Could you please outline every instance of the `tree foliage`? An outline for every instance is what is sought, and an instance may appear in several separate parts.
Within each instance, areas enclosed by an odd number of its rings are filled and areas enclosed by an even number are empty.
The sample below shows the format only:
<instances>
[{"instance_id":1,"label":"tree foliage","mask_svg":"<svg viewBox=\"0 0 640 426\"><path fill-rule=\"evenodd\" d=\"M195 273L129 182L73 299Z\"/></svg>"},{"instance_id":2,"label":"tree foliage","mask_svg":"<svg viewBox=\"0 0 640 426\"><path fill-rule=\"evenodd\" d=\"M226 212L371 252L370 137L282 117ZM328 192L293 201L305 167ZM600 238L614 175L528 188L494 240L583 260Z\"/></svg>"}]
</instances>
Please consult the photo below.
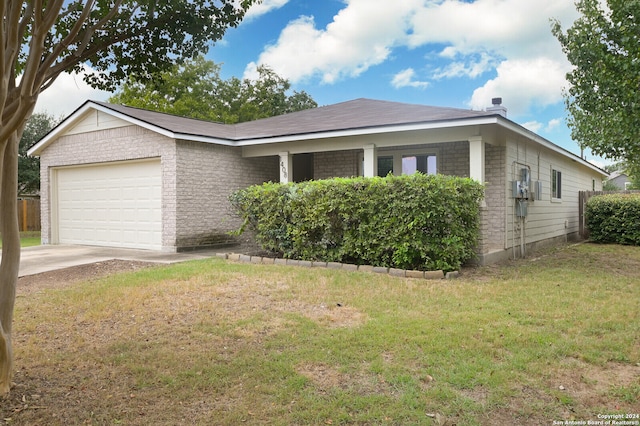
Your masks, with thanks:
<instances>
[{"instance_id":1,"label":"tree foliage","mask_svg":"<svg viewBox=\"0 0 640 426\"><path fill-rule=\"evenodd\" d=\"M576 6L581 15L565 33L559 21L554 21L552 31L562 45L563 49L574 68L567 76L570 86L565 94L566 105L569 113L569 124L572 130L572 136L582 147L589 147L595 154L640 163L640 0L607 0L606 3L599 0L577 0Z\"/></svg>"},{"instance_id":2,"label":"tree foliage","mask_svg":"<svg viewBox=\"0 0 640 426\"><path fill-rule=\"evenodd\" d=\"M149 80L129 79L109 101L115 103L188 117L231 124L279 115L291 112L317 107L317 103L304 91L290 93L291 84L266 66L257 67L258 76L256 80L247 79L241 80L235 77L225 80L220 77L220 66L199 56L182 64L177 64L170 69L160 73Z\"/></svg>"},{"instance_id":3,"label":"tree foliage","mask_svg":"<svg viewBox=\"0 0 640 426\"><path fill-rule=\"evenodd\" d=\"M21 195L38 193L40 186L40 163L39 158L26 155L28 150L32 146L53 129L58 122L53 116L47 113L34 113L28 120L19 143L18 176L18 194Z\"/></svg>"},{"instance_id":4,"label":"tree foliage","mask_svg":"<svg viewBox=\"0 0 640 426\"><path fill-rule=\"evenodd\" d=\"M631 184L627 189L634 190L640 190L640 161L634 161L636 162L631 162L627 165L626 172L629 177Z\"/></svg>"},{"instance_id":5,"label":"tree foliage","mask_svg":"<svg viewBox=\"0 0 640 426\"><path fill-rule=\"evenodd\" d=\"M113 90L129 75L143 80L205 50L212 42L221 38L228 27L238 25L253 0L13 0L0 2L0 65L1 69L0 88L0 230L3 240L2 257L0 263L0 396L8 392L11 384L12 358L11 336L14 304L20 257L20 242L17 217L17 201L19 142L40 93L50 87L62 72L89 72L84 79L95 87Z\"/></svg>"}]
</instances>

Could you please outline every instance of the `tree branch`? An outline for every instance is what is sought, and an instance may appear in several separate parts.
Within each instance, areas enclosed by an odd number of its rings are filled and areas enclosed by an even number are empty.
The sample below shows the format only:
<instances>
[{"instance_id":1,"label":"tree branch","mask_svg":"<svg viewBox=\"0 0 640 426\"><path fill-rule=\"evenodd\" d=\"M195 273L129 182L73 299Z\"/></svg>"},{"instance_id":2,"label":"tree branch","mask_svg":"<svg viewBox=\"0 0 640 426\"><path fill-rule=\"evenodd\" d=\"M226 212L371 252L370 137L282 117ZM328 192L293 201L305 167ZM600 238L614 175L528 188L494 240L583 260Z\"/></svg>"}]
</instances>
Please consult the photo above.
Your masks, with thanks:
<instances>
[{"instance_id":1,"label":"tree branch","mask_svg":"<svg viewBox=\"0 0 640 426\"><path fill-rule=\"evenodd\" d=\"M54 45L52 52L41 62L40 70L50 67L66 48L71 44L81 31L83 26L87 20L95 4L95 0L89 0L85 5L80 16L70 31L68 35L55 46Z\"/></svg>"},{"instance_id":2,"label":"tree branch","mask_svg":"<svg viewBox=\"0 0 640 426\"><path fill-rule=\"evenodd\" d=\"M51 1L51 0L47 2L47 7L43 14L43 21L41 25L46 29L46 32L50 32L49 31L55 23L59 16L63 5L64 4L63 0L57 0Z\"/></svg>"},{"instance_id":3,"label":"tree branch","mask_svg":"<svg viewBox=\"0 0 640 426\"><path fill-rule=\"evenodd\" d=\"M0 116L7 99L7 94L11 77L15 68L21 44L20 28L23 26L20 23L20 15L22 3L13 2L9 2L7 12L2 23L3 27L2 38L3 42L0 48L2 59L0 66L2 66L2 80L0 94ZM30 16L33 10L29 2L25 11L25 16ZM6 2L3 2L3 7L6 7Z\"/></svg>"},{"instance_id":4,"label":"tree branch","mask_svg":"<svg viewBox=\"0 0 640 426\"><path fill-rule=\"evenodd\" d=\"M6 42L7 41L5 37L7 33L7 26L8 24L5 17L8 15L7 10L7 2L1 2L0 7L0 14L3 18L0 24L0 63L4 72L5 56L7 47Z\"/></svg>"},{"instance_id":5,"label":"tree branch","mask_svg":"<svg viewBox=\"0 0 640 426\"><path fill-rule=\"evenodd\" d=\"M122 0L116 0L114 5L107 15L106 15L92 27L88 28L84 36L83 40L79 43L77 48L75 52L76 56L81 55L84 50L97 30L101 28L109 22L117 13L119 8L122 4ZM134 12L139 8L139 4L137 7L133 9L131 15L127 18L129 19L133 16Z\"/></svg>"}]
</instances>

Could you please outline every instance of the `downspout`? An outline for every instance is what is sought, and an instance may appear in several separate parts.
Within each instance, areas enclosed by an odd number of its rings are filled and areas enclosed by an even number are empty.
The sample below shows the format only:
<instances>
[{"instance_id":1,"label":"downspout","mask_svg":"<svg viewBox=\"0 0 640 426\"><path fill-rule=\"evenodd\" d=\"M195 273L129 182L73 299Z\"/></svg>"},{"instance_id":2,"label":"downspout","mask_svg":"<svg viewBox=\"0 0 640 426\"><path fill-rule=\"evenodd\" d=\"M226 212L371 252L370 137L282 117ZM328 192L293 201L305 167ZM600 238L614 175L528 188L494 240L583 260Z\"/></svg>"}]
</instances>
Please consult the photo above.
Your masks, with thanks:
<instances>
[{"instance_id":1,"label":"downspout","mask_svg":"<svg viewBox=\"0 0 640 426\"><path fill-rule=\"evenodd\" d=\"M521 244L521 258L525 258L525 249L526 251L525 242L525 222L526 218L523 216L521 219L521 240L520 238Z\"/></svg>"}]
</instances>

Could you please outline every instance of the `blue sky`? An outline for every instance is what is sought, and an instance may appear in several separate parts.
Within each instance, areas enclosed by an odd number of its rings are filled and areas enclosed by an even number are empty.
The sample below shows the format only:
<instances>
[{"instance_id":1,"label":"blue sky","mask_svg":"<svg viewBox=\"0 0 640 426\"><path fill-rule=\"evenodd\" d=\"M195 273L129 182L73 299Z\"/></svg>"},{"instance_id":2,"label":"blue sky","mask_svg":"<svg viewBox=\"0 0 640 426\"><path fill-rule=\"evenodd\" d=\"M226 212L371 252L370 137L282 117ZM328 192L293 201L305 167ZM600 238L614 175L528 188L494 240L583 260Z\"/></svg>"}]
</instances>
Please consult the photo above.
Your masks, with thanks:
<instances>
[{"instance_id":1,"label":"blue sky","mask_svg":"<svg viewBox=\"0 0 640 426\"><path fill-rule=\"evenodd\" d=\"M557 40L551 35L551 19L559 19L566 29L578 16L572 0L345 0L265 0L260 4L253 6L239 27L231 30L206 54L208 58L222 65L222 77L254 77L256 66L265 64L290 81L294 90L306 90L321 106L362 97L403 102L481 110L490 106L492 97L502 97L509 118L574 153L579 154L579 147L570 137L562 95L563 88L567 87L565 76L570 67ZM68 114L87 99L105 100L110 94L86 88L80 77L63 76L56 86L42 94L37 110L45 110L55 115ZM586 158L599 165L608 163L586 152Z\"/></svg>"}]
</instances>

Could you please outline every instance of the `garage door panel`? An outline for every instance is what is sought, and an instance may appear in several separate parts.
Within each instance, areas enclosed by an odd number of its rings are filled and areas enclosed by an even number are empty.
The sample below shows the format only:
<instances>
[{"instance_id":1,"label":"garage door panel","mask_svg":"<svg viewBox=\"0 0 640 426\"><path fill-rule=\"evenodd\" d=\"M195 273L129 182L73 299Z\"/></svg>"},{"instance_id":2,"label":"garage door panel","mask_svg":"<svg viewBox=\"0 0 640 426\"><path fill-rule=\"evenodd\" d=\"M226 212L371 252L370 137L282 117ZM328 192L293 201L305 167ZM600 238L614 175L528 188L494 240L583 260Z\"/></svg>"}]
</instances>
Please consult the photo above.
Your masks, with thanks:
<instances>
[{"instance_id":1,"label":"garage door panel","mask_svg":"<svg viewBox=\"0 0 640 426\"><path fill-rule=\"evenodd\" d=\"M127 162L96 166L59 169L57 173L58 215L58 234L60 243L155 249L161 248L161 177L160 160L147 162Z\"/></svg>"}]
</instances>

